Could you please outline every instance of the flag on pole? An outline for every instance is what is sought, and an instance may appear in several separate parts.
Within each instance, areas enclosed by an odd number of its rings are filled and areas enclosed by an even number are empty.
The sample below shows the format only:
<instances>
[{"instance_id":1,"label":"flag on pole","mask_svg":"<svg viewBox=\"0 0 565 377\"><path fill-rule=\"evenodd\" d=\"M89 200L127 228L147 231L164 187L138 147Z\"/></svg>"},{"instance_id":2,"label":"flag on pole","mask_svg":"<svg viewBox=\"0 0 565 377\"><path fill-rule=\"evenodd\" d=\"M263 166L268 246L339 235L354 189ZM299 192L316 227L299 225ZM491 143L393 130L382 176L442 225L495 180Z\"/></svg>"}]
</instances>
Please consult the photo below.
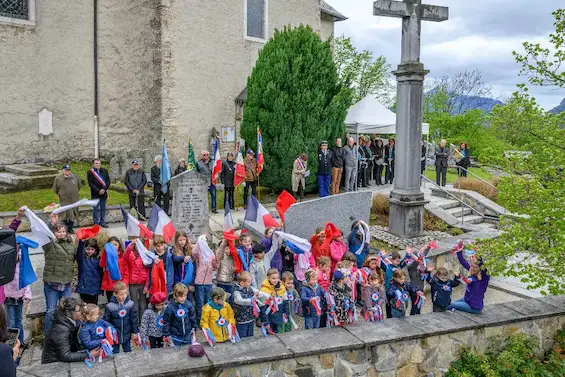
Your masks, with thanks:
<instances>
[{"instance_id":1,"label":"flag on pole","mask_svg":"<svg viewBox=\"0 0 565 377\"><path fill-rule=\"evenodd\" d=\"M135 217L130 214L121 206L120 207L122 213L128 236L136 237L151 238L153 235L151 231L143 224L136 219Z\"/></svg>"},{"instance_id":2,"label":"flag on pole","mask_svg":"<svg viewBox=\"0 0 565 377\"><path fill-rule=\"evenodd\" d=\"M248 200L247 206L248 205L245 216L245 221L250 221L255 222L264 227L278 227L279 225L270 213L260 204L255 196L251 195Z\"/></svg>"},{"instance_id":3,"label":"flag on pole","mask_svg":"<svg viewBox=\"0 0 565 377\"><path fill-rule=\"evenodd\" d=\"M284 220L284 214L289 207L295 203L296 203L296 201L292 195L285 190L284 189L278 197L276 203L276 208L282 220L283 222Z\"/></svg>"},{"instance_id":4,"label":"flag on pole","mask_svg":"<svg viewBox=\"0 0 565 377\"><path fill-rule=\"evenodd\" d=\"M212 172L212 184L216 185L218 182L218 178L221 172L222 168L222 163L219 148L219 141L220 140L216 139L214 147L214 162Z\"/></svg>"},{"instance_id":5,"label":"flag on pole","mask_svg":"<svg viewBox=\"0 0 565 377\"><path fill-rule=\"evenodd\" d=\"M193 145L191 140L189 138L188 147L188 152L187 163L186 168L187 166L187 171L195 171L196 169L196 162Z\"/></svg>"},{"instance_id":6,"label":"flag on pole","mask_svg":"<svg viewBox=\"0 0 565 377\"><path fill-rule=\"evenodd\" d=\"M162 163L160 171L161 191L166 194L168 190L168 184L171 179L171 172L170 167L167 150L166 148L166 144L164 141L163 145L162 154Z\"/></svg>"},{"instance_id":7,"label":"flag on pole","mask_svg":"<svg viewBox=\"0 0 565 377\"><path fill-rule=\"evenodd\" d=\"M261 133L259 127L257 130L257 138L258 142L257 151L257 175L258 175L262 172L264 163L263 145L263 141Z\"/></svg>"},{"instance_id":8,"label":"flag on pole","mask_svg":"<svg viewBox=\"0 0 565 377\"><path fill-rule=\"evenodd\" d=\"M242 263L236 248L235 243L238 237L235 233L235 229L233 225L230 208L228 202L226 202L223 230L224 239L227 241L229 251L234 263L234 269L236 273L240 273L242 271L243 267Z\"/></svg>"},{"instance_id":9,"label":"flag on pole","mask_svg":"<svg viewBox=\"0 0 565 377\"><path fill-rule=\"evenodd\" d=\"M234 183L235 188L245 181L245 169L244 162L241 150L240 148L237 148L236 164L235 168Z\"/></svg>"},{"instance_id":10,"label":"flag on pole","mask_svg":"<svg viewBox=\"0 0 565 377\"><path fill-rule=\"evenodd\" d=\"M30 223L31 230L33 235L38 242L39 246L43 246L56 238L55 236L46 223L42 221L39 217L26 206L21 208L25 213Z\"/></svg>"},{"instance_id":11,"label":"flag on pole","mask_svg":"<svg viewBox=\"0 0 565 377\"><path fill-rule=\"evenodd\" d=\"M229 202L226 200L225 212L223 228L224 232L230 232L230 231L235 229L234 227L230 209Z\"/></svg>"},{"instance_id":12,"label":"flag on pole","mask_svg":"<svg viewBox=\"0 0 565 377\"><path fill-rule=\"evenodd\" d=\"M176 232L176 230L171 220L164 210L159 207L156 203L154 203L150 215L148 222L147 228L155 234L160 235L164 237L167 244L171 244Z\"/></svg>"}]
</instances>

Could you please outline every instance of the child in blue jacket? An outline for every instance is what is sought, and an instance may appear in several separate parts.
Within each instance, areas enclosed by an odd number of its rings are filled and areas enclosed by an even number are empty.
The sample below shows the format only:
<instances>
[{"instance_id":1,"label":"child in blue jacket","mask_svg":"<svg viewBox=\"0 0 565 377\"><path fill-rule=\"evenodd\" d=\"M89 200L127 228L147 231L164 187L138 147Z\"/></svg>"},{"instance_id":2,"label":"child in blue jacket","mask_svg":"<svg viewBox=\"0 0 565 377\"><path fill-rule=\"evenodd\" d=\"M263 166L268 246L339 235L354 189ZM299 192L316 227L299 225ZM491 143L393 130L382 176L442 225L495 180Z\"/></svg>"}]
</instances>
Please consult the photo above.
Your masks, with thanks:
<instances>
[{"instance_id":1,"label":"child in blue jacket","mask_svg":"<svg viewBox=\"0 0 565 377\"><path fill-rule=\"evenodd\" d=\"M131 340L134 339L138 331L138 326L137 309L134 303L128 296L128 289L125 283L121 281L117 281L114 285L113 295L110 301L106 306L103 319L111 324L117 330L118 336L118 344L113 345L113 352L118 354L121 344L124 352L131 352Z\"/></svg>"},{"instance_id":2,"label":"child in blue jacket","mask_svg":"<svg viewBox=\"0 0 565 377\"><path fill-rule=\"evenodd\" d=\"M456 287L460 284L459 277L456 273L455 278L456 279L450 280L448 270L443 267L438 269L436 274L432 277L429 274L426 280L431 285L431 292L434 312L445 312L450 304L451 304L452 288Z\"/></svg>"},{"instance_id":3,"label":"child in blue jacket","mask_svg":"<svg viewBox=\"0 0 565 377\"><path fill-rule=\"evenodd\" d=\"M85 241L79 241L76 254L76 259L78 267L78 283L76 288L76 292L79 293L82 301L88 304L98 304L98 297L101 292L102 275L103 271L100 266L100 249L98 245L97 240L93 238L90 238Z\"/></svg>"},{"instance_id":4,"label":"child in blue jacket","mask_svg":"<svg viewBox=\"0 0 565 377\"><path fill-rule=\"evenodd\" d=\"M173 288L173 296L174 302L169 303L164 312L163 317L163 336L169 338L178 346L185 345L190 345L192 342L192 332L196 330L197 327L195 310L191 302L187 300L188 288L184 285L178 282Z\"/></svg>"},{"instance_id":5,"label":"child in blue jacket","mask_svg":"<svg viewBox=\"0 0 565 377\"><path fill-rule=\"evenodd\" d=\"M301 290L301 298L305 324L305 329L314 329L320 327L320 319L323 312L322 303L322 298L324 293L318 283L317 271L309 268L305 273L305 280Z\"/></svg>"},{"instance_id":6,"label":"child in blue jacket","mask_svg":"<svg viewBox=\"0 0 565 377\"><path fill-rule=\"evenodd\" d=\"M99 319L99 315L100 311L98 306L94 304L87 304L83 309L83 317L85 320L82 324L79 333L79 337L82 344L88 351L101 347L102 342L105 338L105 333L107 328L112 327L112 325L103 319Z\"/></svg>"},{"instance_id":7,"label":"child in blue jacket","mask_svg":"<svg viewBox=\"0 0 565 377\"><path fill-rule=\"evenodd\" d=\"M390 259L387 260L382 254L381 257L381 270L384 271L384 279L385 291L388 293L390 287L394 272L399 269L402 270L406 265L405 259L401 261L401 254L397 251L393 251L391 254ZM386 308L386 313L388 319L392 317L391 311L391 307L387 299Z\"/></svg>"},{"instance_id":8,"label":"child in blue jacket","mask_svg":"<svg viewBox=\"0 0 565 377\"><path fill-rule=\"evenodd\" d=\"M405 276L404 271L400 269L396 269L393 273L393 279L387 292L387 298L388 304L391 309L391 317L396 318L405 317L406 305L410 300L410 296L409 292L413 291L418 295L423 296L423 292L414 290L410 285L411 284L405 282Z\"/></svg>"}]
</instances>

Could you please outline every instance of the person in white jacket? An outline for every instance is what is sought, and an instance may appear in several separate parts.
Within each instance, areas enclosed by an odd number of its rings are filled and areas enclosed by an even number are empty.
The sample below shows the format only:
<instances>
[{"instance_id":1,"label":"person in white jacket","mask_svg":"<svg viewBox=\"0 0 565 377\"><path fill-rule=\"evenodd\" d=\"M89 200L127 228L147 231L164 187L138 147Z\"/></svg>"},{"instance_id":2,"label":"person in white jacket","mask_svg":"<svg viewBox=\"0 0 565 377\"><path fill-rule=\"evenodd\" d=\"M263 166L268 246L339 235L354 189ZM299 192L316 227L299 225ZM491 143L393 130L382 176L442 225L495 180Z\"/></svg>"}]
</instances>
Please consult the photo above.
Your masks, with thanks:
<instances>
[{"instance_id":1,"label":"person in white jacket","mask_svg":"<svg viewBox=\"0 0 565 377\"><path fill-rule=\"evenodd\" d=\"M271 267L271 262L277 250L274 246L268 251L266 253L266 247L262 244L255 244L252 249L253 253L253 260L249 268L250 273L252 278L251 286L255 288L259 289L264 280L267 278L267 272Z\"/></svg>"}]
</instances>

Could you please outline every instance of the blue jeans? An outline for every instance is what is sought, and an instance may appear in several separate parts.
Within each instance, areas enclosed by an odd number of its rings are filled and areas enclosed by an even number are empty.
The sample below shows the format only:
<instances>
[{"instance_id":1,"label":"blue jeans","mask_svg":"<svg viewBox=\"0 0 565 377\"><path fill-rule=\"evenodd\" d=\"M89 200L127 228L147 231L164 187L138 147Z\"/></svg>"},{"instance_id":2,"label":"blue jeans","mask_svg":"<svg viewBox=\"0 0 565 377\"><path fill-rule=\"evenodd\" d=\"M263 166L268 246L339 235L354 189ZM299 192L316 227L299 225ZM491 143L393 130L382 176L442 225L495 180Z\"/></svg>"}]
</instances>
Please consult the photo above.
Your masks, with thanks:
<instances>
[{"instance_id":1,"label":"blue jeans","mask_svg":"<svg viewBox=\"0 0 565 377\"><path fill-rule=\"evenodd\" d=\"M131 334L127 334L128 336L126 337L124 333L124 336L123 343L121 343L122 348L125 353L131 352ZM118 354L120 351L120 344L117 344L112 346L113 348L113 352L114 354Z\"/></svg>"},{"instance_id":2,"label":"blue jeans","mask_svg":"<svg viewBox=\"0 0 565 377\"><path fill-rule=\"evenodd\" d=\"M447 310L451 310L453 309L474 314L479 314L483 311L481 310L472 309L469 305L469 304L464 301L464 298L460 298L460 299L456 301L451 303L448 307Z\"/></svg>"},{"instance_id":3,"label":"blue jeans","mask_svg":"<svg viewBox=\"0 0 565 377\"><path fill-rule=\"evenodd\" d=\"M98 224L102 226L106 224L106 205L107 197L103 196L105 197L100 197L99 200L100 200L98 205L93 207L93 224Z\"/></svg>"},{"instance_id":4,"label":"blue jeans","mask_svg":"<svg viewBox=\"0 0 565 377\"><path fill-rule=\"evenodd\" d=\"M236 327L239 334L240 338L248 337L252 337L254 334L254 321L252 321L252 322L244 324L236 324Z\"/></svg>"},{"instance_id":5,"label":"blue jeans","mask_svg":"<svg viewBox=\"0 0 565 377\"><path fill-rule=\"evenodd\" d=\"M6 303L5 307L6 306L8 318L8 328L16 328L20 330L19 337L20 343L24 343L24 332L22 320L23 300L15 300L15 303Z\"/></svg>"},{"instance_id":6,"label":"blue jeans","mask_svg":"<svg viewBox=\"0 0 565 377\"><path fill-rule=\"evenodd\" d=\"M216 208L216 186L214 185L210 185L209 188L210 195L211 199L210 206L211 206L211 210L215 210Z\"/></svg>"},{"instance_id":7,"label":"blue jeans","mask_svg":"<svg viewBox=\"0 0 565 377\"><path fill-rule=\"evenodd\" d=\"M57 291L53 289L46 283L44 283L44 293L46 301L46 308L45 321L44 332L46 335L51 325L52 316L58 304L60 299L64 297L70 297L72 292L71 286L63 291Z\"/></svg>"},{"instance_id":8,"label":"blue jeans","mask_svg":"<svg viewBox=\"0 0 565 377\"><path fill-rule=\"evenodd\" d=\"M201 285L195 285L196 309L197 325L200 326L201 316L202 312L202 308L208 301L211 298L212 286L211 284L205 284Z\"/></svg>"},{"instance_id":9,"label":"blue jeans","mask_svg":"<svg viewBox=\"0 0 565 377\"><path fill-rule=\"evenodd\" d=\"M320 197L324 197L329 196L330 193L329 193L331 181L331 174L319 174L317 177L317 181L319 188L319 195Z\"/></svg>"},{"instance_id":10,"label":"blue jeans","mask_svg":"<svg viewBox=\"0 0 565 377\"><path fill-rule=\"evenodd\" d=\"M308 317L304 317L305 327L305 329L316 329L320 327L320 316L310 316Z\"/></svg>"},{"instance_id":11,"label":"blue jeans","mask_svg":"<svg viewBox=\"0 0 565 377\"><path fill-rule=\"evenodd\" d=\"M216 285L217 287L222 288L225 292L230 294L230 296L227 301L230 305L231 306L233 307L233 294L234 288L233 284L219 283L217 281Z\"/></svg>"}]
</instances>

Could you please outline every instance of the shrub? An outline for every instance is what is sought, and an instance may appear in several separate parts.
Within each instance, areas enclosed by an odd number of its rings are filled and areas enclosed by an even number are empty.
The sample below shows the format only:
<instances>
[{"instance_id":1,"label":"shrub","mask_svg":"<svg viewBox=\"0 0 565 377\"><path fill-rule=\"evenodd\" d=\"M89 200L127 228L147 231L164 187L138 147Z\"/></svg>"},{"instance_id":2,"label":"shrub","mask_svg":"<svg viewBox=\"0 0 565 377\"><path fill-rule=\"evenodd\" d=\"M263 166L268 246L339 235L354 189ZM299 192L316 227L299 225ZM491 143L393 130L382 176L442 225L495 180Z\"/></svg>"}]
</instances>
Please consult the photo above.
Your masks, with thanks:
<instances>
[{"instance_id":1,"label":"shrub","mask_svg":"<svg viewBox=\"0 0 565 377\"><path fill-rule=\"evenodd\" d=\"M390 207L388 197L384 195L380 194L378 195L374 195L372 199L372 212L376 214L389 215L389 211Z\"/></svg>"},{"instance_id":2,"label":"shrub","mask_svg":"<svg viewBox=\"0 0 565 377\"><path fill-rule=\"evenodd\" d=\"M461 189L470 190L477 192L491 200L496 201L498 197L498 190L492 187L484 182L480 180L468 178L461 178ZM498 179L494 179L492 183L495 187L498 183ZM454 188L459 188L459 182L455 182L453 185Z\"/></svg>"}]
</instances>

